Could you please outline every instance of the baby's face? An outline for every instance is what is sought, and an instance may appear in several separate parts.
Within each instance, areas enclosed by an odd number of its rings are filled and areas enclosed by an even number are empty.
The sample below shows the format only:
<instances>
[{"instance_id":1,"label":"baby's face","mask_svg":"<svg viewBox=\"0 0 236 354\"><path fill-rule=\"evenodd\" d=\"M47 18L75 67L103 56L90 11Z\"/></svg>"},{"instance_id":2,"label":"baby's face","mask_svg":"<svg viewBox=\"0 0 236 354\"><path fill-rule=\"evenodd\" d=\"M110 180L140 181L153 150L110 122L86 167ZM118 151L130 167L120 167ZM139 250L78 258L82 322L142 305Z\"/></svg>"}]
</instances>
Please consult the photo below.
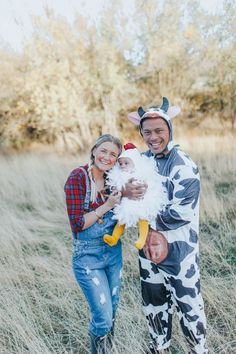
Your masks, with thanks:
<instances>
[{"instance_id":1,"label":"baby's face","mask_svg":"<svg viewBox=\"0 0 236 354\"><path fill-rule=\"evenodd\" d=\"M126 157L122 157L118 159L118 163L119 163L121 169L125 171L131 171L133 170L135 166L133 162L130 158Z\"/></svg>"}]
</instances>

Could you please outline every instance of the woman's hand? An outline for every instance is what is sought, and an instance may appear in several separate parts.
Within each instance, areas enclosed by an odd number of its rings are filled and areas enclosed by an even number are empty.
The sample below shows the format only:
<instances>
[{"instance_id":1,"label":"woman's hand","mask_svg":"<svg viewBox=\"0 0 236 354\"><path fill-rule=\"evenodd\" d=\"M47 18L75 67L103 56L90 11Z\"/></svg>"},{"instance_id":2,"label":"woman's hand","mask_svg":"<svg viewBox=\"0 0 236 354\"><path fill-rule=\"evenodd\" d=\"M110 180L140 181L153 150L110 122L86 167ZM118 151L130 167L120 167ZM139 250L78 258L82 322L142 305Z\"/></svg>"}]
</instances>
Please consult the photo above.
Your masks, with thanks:
<instances>
[{"instance_id":1,"label":"woman's hand","mask_svg":"<svg viewBox=\"0 0 236 354\"><path fill-rule=\"evenodd\" d=\"M157 264L161 262L167 257L168 253L168 243L166 239L163 234L157 231L150 228L148 235L147 240L143 249L146 258Z\"/></svg>"},{"instance_id":2,"label":"woman's hand","mask_svg":"<svg viewBox=\"0 0 236 354\"><path fill-rule=\"evenodd\" d=\"M100 206L96 209L96 215L102 218L103 215L112 209L115 205L119 203L121 198L121 192L119 192L116 190L114 190L109 196L105 203Z\"/></svg>"},{"instance_id":3,"label":"woman's hand","mask_svg":"<svg viewBox=\"0 0 236 354\"><path fill-rule=\"evenodd\" d=\"M109 196L106 202L105 203L109 209L108 210L112 209L115 205L119 203L121 198L121 192L120 192L116 190L114 190Z\"/></svg>"},{"instance_id":4,"label":"woman's hand","mask_svg":"<svg viewBox=\"0 0 236 354\"><path fill-rule=\"evenodd\" d=\"M131 178L125 185L125 186L122 190L122 196L125 197L129 199L136 200L142 199L147 189L147 184L143 184L136 181L135 178Z\"/></svg>"}]
</instances>

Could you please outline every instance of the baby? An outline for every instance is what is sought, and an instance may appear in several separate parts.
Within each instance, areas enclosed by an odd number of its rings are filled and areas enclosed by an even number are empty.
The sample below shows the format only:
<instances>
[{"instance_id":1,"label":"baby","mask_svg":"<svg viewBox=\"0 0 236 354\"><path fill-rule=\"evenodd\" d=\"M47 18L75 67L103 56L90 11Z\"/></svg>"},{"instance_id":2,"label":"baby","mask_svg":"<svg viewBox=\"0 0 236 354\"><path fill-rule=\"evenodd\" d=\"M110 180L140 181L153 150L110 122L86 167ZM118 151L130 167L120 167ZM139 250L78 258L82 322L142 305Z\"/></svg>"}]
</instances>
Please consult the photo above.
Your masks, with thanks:
<instances>
[{"instance_id":1,"label":"baby","mask_svg":"<svg viewBox=\"0 0 236 354\"><path fill-rule=\"evenodd\" d=\"M105 242L111 246L116 245L121 235L123 234L125 227L130 227L138 225L139 231L139 238L135 243L136 249L142 249L145 244L150 224L155 230L155 221L157 213L161 210L166 198L163 185L163 177L158 174L156 163L154 159L141 154L133 144L129 143L124 146L125 150L120 156L117 163L112 170L108 172L108 177L107 184L112 188L116 188L119 192L132 177L136 180L132 183L146 183L148 187L143 198L139 200L132 200L125 197L122 197L120 204L116 205L113 210L114 216L112 217L118 221L118 222L113 231L112 235L105 234L103 238Z\"/></svg>"}]
</instances>

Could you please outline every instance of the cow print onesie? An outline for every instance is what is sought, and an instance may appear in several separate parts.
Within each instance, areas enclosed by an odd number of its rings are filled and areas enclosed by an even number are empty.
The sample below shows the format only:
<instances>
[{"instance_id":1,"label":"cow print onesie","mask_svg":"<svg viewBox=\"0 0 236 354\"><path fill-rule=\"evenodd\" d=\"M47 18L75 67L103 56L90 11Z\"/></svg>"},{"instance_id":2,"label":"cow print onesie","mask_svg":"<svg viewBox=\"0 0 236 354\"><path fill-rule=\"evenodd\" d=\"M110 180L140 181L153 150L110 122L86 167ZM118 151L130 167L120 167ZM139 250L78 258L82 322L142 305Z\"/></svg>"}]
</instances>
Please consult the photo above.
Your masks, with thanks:
<instances>
[{"instance_id":1,"label":"cow print onesie","mask_svg":"<svg viewBox=\"0 0 236 354\"><path fill-rule=\"evenodd\" d=\"M164 209L157 215L156 230L161 232L168 239L169 252L167 258L158 265L146 259L142 250L139 257L141 286L144 312L148 322L149 330L153 345L157 352L170 346L173 308L176 308L183 333L189 345L189 353L200 354L209 354L205 341L206 333L206 321L203 302L200 290L199 257L198 231L199 227L199 201L200 183L198 169L192 160L182 151L174 147L167 156L156 158L159 173L167 178L165 184L168 195L168 202ZM153 156L149 150L145 155Z\"/></svg>"}]
</instances>

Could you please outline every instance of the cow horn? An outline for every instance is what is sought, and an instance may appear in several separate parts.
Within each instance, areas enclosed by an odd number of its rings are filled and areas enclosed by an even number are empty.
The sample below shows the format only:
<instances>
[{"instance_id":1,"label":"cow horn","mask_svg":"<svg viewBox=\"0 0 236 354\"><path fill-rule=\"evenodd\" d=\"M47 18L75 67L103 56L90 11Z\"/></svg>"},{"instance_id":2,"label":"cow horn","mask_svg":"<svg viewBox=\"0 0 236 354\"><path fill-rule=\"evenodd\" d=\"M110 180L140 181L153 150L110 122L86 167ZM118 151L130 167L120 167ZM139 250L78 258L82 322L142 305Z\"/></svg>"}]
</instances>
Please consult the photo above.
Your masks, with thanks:
<instances>
[{"instance_id":1,"label":"cow horn","mask_svg":"<svg viewBox=\"0 0 236 354\"><path fill-rule=\"evenodd\" d=\"M146 113L141 106L138 108L138 113L141 118L145 113Z\"/></svg>"},{"instance_id":2,"label":"cow horn","mask_svg":"<svg viewBox=\"0 0 236 354\"><path fill-rule=\"evenodd\" d=\"M165 112L167 112L169 107L169 102L167 98L165 97L163 97L163 99L162 106L160 108Z\"/></svg>"}]
</instances>

